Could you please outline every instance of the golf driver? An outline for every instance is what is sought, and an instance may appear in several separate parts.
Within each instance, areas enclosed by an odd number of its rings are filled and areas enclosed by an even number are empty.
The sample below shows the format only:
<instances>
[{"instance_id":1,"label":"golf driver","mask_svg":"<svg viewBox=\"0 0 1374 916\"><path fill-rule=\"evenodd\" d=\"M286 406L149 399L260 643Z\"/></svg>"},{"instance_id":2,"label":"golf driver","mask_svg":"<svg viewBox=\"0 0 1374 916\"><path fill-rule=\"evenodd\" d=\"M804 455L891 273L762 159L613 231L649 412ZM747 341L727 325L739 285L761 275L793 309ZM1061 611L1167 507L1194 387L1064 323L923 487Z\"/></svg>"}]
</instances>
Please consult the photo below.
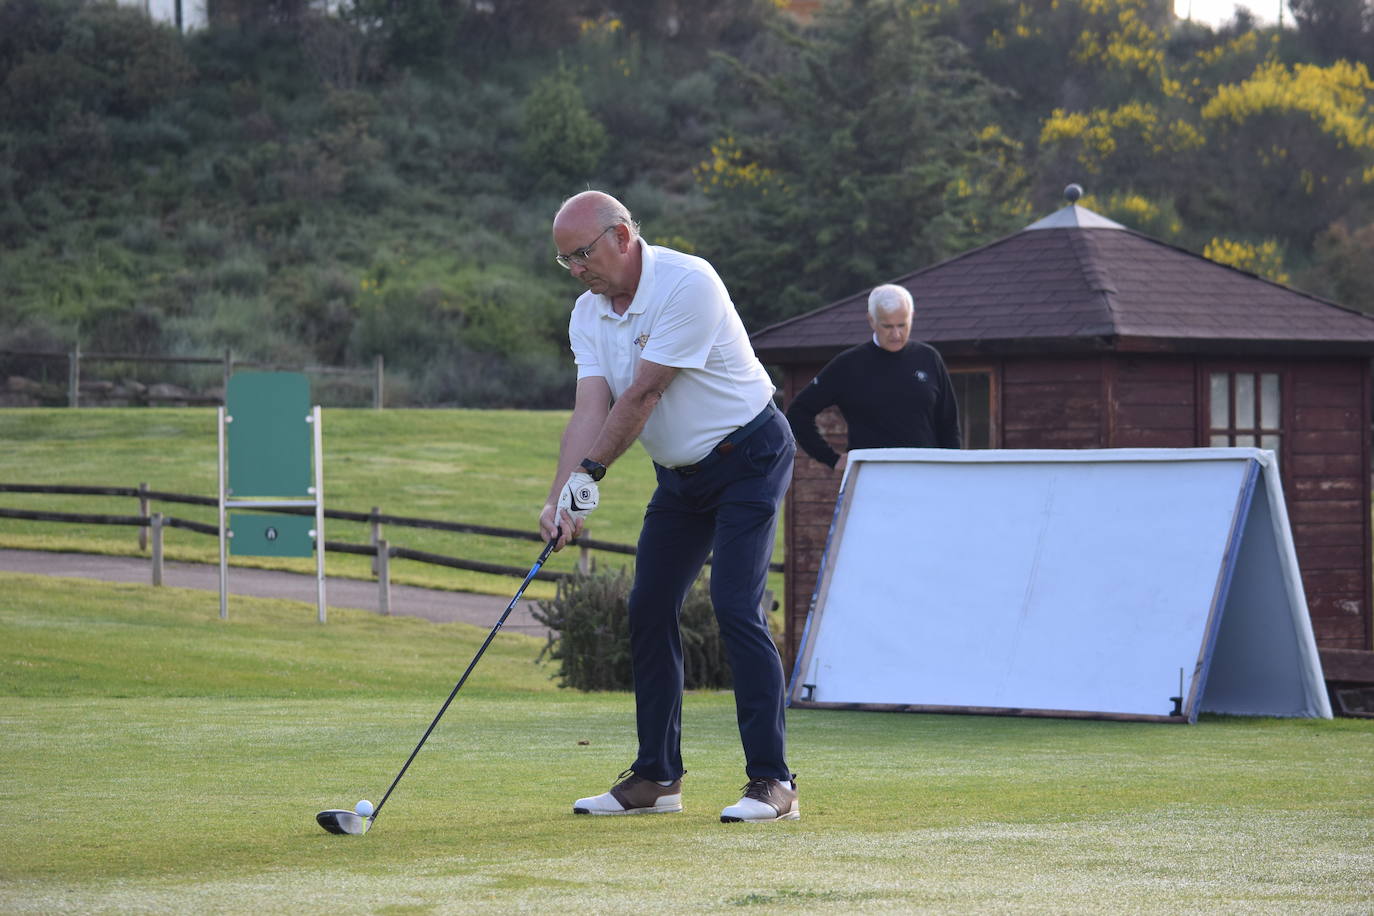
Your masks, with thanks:
<instances>
[{"instance_id":1,"label":"golf driver","mask_svg":"<svg viewBox=\"0 0 1374 916\"><path fill-rule=\"evenodd\" d=\"M561 535L561 531L549 541L529 571L508 605L478 650L420 740L380 801L370 815L364 816L352 810L332 809L321 811L316 815L317 822L328 832L338 834L363 835L370 829L390 796L457 694L525 591L553 550Z\"/></svg>"}]
</instances>

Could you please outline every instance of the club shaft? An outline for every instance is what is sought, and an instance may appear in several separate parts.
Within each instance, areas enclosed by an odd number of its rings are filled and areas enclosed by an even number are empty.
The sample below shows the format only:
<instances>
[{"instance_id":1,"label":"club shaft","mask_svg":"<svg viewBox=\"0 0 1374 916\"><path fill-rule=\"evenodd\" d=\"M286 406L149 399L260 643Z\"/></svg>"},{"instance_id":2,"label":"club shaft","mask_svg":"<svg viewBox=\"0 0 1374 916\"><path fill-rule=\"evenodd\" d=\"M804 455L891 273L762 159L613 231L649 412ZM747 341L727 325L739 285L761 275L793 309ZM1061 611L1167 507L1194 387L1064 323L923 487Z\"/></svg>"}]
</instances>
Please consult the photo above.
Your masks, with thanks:
<instances>
[{"instance_id":1,"label":"club shaft","mask_svg":"<svg viewBox=\"0 0 1374 916\"><path fill-rule=\"evenodd\" d=\"M505 622L529 584L534 578L555 547L561 535L557 534L546 545L502 614L489 633L403 766L372 813L370 821L375 822L386 802L466 681L478 662Z\"/></svg>"}]
</instances>

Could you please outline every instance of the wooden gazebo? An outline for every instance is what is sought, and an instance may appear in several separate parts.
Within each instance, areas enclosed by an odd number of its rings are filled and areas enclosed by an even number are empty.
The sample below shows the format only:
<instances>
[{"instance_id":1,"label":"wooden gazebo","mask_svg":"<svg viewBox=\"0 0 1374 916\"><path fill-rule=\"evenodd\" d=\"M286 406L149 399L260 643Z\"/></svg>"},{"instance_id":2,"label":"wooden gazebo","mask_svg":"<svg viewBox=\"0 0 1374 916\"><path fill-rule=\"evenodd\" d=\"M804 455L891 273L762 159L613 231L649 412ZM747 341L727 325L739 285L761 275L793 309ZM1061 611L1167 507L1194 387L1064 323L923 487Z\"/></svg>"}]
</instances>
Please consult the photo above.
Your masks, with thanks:
<instances>
[{"instance_id":1,"label":"wooden gazebo","mask_svg":"<svg viewBox=\"0 0 1374 916\"><path fill-rule=\"evenodd\" d=\"M1374 318L1157 241L1073 204L1011 236L893 280L911 290L916 302L913 337L933 344L947 361L959 393L966 448L1067 448L1256 446L1276 451L1313 626L1328 681L1374 683L1370 502L1371 357L1374 353ZM841 475L800 453L786 508L786 655L794 657L816 581ZM751 338L761 360L782 367L786 404L832 356L869 337L864 289L826 307L763 329ZM842 449L845 432L837 411L821 414L822 430Z\"/></svg>"}]
</instances>

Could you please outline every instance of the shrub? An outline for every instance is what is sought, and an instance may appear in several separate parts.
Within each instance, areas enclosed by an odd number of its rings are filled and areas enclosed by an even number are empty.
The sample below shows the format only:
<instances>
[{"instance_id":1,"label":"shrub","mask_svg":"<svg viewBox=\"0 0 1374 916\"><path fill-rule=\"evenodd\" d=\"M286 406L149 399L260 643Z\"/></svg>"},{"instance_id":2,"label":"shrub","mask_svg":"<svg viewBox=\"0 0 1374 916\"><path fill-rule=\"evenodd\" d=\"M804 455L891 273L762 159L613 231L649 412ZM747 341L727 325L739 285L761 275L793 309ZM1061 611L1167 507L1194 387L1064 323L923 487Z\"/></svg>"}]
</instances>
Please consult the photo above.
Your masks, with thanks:
<instances>
[{"instance_id":1,"label":"shrub","mask_svg":"<svg viewBox=\"0 0 1374 916\"><path fill-rule=\"evenodd\" d=\"M522 354L506 357L471 350L456 343L442 359L399 364L399 368L411 368L415 374L413 391L425 404L439 406L522 409L565 409L573 402L575 391L575 373L570 366L541 354ZM386 362L389 367L399 362L389 355ZM366 353L359 351L357 358L365 358Z\"/></svg>"},{"instance_id":2,"label":"shrub","mask_svg":"<svg viewBox=\"0 0 1374 916\"><path fill-rule=\"evenodd\" d=\"M99 71L65 53L35 53L27 56L9 73L3 83L3 93L0 97L0 111L8 120L34 127L41 127L49 123L56 113L65 113L71 110L81 111L99 107L101 98L107 87L105 79Z\"/></svg>"},{"instance_id":3,"label":"shrub","mask_svg":"<svg viewBox=\"0 0 1374 916\"><path fill-rule=\"evenodd\" d=\"M62 224L71 218L70 211L58 195L49 187L42 187L23 197L22 206L25 218L37 229L44 229Z\"/></svg>"},{"instance_id":4,"label":"shrub","mask_svg":"<svg viewBox=\"0 0 1374 916\"><path fill-rule=\"evenodd\" d=\"M230 234L222 225L203 219L197 219L189 224L182 233L182 243L186 252L194 258L211 258L221 254L230 241Z\"/></svg>"},{"instance_id":5,"label":"shrub","mask_svg":"<svg viewBox=\"0 0 1374 916\"><path fill-rule=\"evenodd\" d=\"M178 156L190 151L192 144L189 132L181 126L164 119L152 118L144 120L110 122L109 127L113 147L120 158L127 159L139 157L158 158L164 156Z\"/></svg>"},{"instance_id":6,"label":"shrub","mask_svg":"<svg viewBox=\"0 0 1374 916\"><path fill-rule=\"evenodd\" d=\"M103 76L105 91L101 109L111 114L136 117L171 98L191 81L195 73L182 45L181 37L172 27L155 23L142 11L117 4L91 4L82 8L66 37L64 48Z\"/></svg>"},{"instance_id":7,"label":"shrub","mask_svg":"<svg viewBox=\"0 0 1374 916\"><path fill-rule=\"evenodd\" d=\"M120 233L120 239L125 248L140 254L149 254L156 251L162 240L162 233L159 221L149 217L145 217L133 220L122 227Z\"/></svg>"},{"instance_id":8,"label":"shrub","mask_svg":"<svg viewBox=\"0 0 1374 916\"><path fill-rule=\"evenodd\" d=\"M272 301L266 296L206 289L193 297L187 314L169 319L165 324L166 341L174 352L201 355L209 348L214 353L226 347L245 358L261 359L285 363L298 361L281 357L280 349L292 347L294 343L283 339L277 323L277 311Z\"/></svg>"},{"instance_id":9,"label":"shrub","mask_svg":"<svg viewBox=\"0 0 1374 916\"><path fill-rule=\"evenodd\" d=\"M633 686L628 620L628 598L633 579L632 573L622 566L619 570L575 575L560 582L554 600L537 602L534 618L558 633L546 650L550 658L558 661L560 686L584 690L630 690ZM731 688L732 680L709 595L709 582L704 575L690 590L684 602L680 618L684 660L684 684L687 689Z\"/></svg>"},{"instance_id":10,"label":"shrub","mask_svg":"<svg viewBox=\"0 0 1374 916\"><path fill-rule=\"evenodd\" d=\"M33 227L29 222L22 208L12 200L8 200L0 204L0 244L9 245L16 245L33 233Z\"/></svg>"},{"instance_id":11,"label":"shrub","mask_svg":"<svg viewBox=\"0 0 1374 916\"><path fill-rule=\"evenodd\" d=\"M244 248L234 253L227 253L207 271L209 284L212 288L232 295L253 296L262 292L266 286L268 277L268 269L261 256L254 249Z\"/></svg>"},{"instance_id":12,"label":"shrub","mask_svg":"<svg viewBox=\"0 0 1374 916\"><path fill-rule=\"evenodd\" d=\"M33 353L70 351L71 337L43 316L31 316L10 327L0 330L0 353L10 352L0 358L0 376L21 376L46 382L50 380L56 382L64 379L67 371L65 360L28 355ZM7 325L11 319L7 316Z\"/></svg>"},{"instance_id":13,"label":"shrub","mask_svg":"<svg viewBox=\"0 0 1374 916\"><path fill-rule=\"evenodd\" d=\"M406 183L388 166L383 163L371 168L354 170L346 179L345 190L351 202L372 209L380 209L403 196L407 188Z\"/></svg>"}]
</instances>

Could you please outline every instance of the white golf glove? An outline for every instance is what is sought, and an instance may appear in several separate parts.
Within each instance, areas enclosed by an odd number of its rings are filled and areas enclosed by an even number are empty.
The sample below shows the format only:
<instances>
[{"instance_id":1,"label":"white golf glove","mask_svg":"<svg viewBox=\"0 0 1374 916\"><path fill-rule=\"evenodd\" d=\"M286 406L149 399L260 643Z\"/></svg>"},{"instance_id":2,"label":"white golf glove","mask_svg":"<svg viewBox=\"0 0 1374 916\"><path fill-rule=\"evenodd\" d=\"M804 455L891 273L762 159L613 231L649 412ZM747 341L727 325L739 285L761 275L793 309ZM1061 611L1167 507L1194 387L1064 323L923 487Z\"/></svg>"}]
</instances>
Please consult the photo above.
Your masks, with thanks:
<instances>
[{"instance_id":1,"label":"white golf glove","mask_svg":"<svg viewBox=\"0 0 1374 916\"><path fill-rule=\"evenodd\" d=\"M575 471L570 476L559 495L557 506L559 511L556 517L556 523L561 521L563 509L567 511L573 519L583 519L599 506L599 488L590 475L581 471Z\"/></svg>"}]
</instances>

